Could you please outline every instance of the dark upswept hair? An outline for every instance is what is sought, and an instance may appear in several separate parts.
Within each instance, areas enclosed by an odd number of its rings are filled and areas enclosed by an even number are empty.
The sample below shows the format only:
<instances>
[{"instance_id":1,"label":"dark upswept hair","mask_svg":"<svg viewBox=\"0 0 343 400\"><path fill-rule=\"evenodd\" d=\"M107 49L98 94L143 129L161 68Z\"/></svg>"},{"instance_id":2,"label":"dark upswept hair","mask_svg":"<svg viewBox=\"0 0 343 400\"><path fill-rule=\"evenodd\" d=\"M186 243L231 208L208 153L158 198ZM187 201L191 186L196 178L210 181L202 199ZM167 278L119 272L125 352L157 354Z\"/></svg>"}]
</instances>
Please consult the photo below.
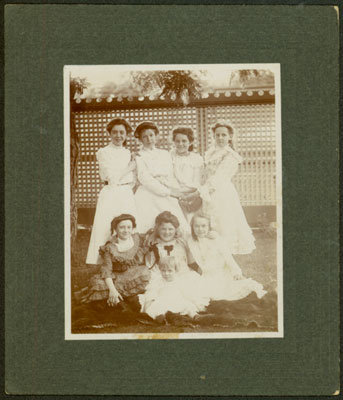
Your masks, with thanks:
<instances>
[{"instance_id":1,"label":"dark upswept hair","mask_svg":"<svg viewBox=\"0 0 343 400\"><path fill-rule=\"evenodd\" d=\"M115 118L108 123L106 127L107 132L110 134L114 126L118 125L122 125L125 127L126 133L127 135L131 133L133 129L132 128L128 121L124 120L126 119L121 118L117 117L119 118ZM126 139L123 143L124 147L127 143L127 142Z\"/></svg>"},{"instance_id":2,"label":"dark upswept hair","mask_svg":"<svg viewBox=\"0 0 343 400\"><path fill-rule=\"evenodd\" d=\"M137 139L141 140L141 136L143 131L149 129L155 130L154 131L156 136L157 135L159 134L159 130L156 124L150 121L144 121L137 126L135 130L134 135Z\"/></svg>"},{"instance_id":3,"label":"dark upswept hair","mask_svg":"<svg viewBox=\"0 0 343 400\"><path fill-rule=\"evenodd\" d=\"M148 242L152 243L158 239L159 237L159 233L158 231L160 226L164 223L171 223L174 227L176 230L175 234L175 238L181 238L182 236L182 231L180 230L178 218L175 215L168 211L165 211L161 213L155 218L155 224L154 228L151 229L151 232L149 236L148 234Z\"/></svg>"},{"instance_id":4,"label":"dark upswept hair","mask_svg":"<svg viewBox=\"0 0 343 400\"><path fill-rule=\"evenodd\" d=\"M192 143L194 142L194 133L192 128L188 127L181 126L174 129L173 128L172 134L173 140L175 143L176 136L179 134L186 135L190 143ZM193 150L193 145L191 144L188 150L191 151Z\"/></svg>"},{"instance_id":5,"label":"dark upswept hair","mask_svg":"<svg viewBox=\"0 0 343 400\"><path fill-rule=\"evenodd\" d=\"M155 226L158 227L163 223L171 223L175 228L175 229L179 228L179 221L177 217L175 215L168 211L165 211L161 213L155 218Z\"/></svg>"},{"instance_id":6,"label":"dark upswept hair","mask_svg":"<svg viewBox=\"0 0 343 400\"><path fill-rule=\"evenodd\" d=\"M212 132L215 133L215 130L220 127L226 127L229 132L229 134L233 135L234 133L234 128L229 123L225 122L218 122L213 126L212 127Z\"/></svg>"},{"instance_id":7,"label":"dark upswept hair","mask_svg":"<svg viewBox=\"0 0 343 400\"><path fill-rule=\"evenodd\" d=\"M123 125L125 128L127 134L131 133L133 129L132 128L128 121L127 122L124 118L120 118L118 117L113 119L107 124L106 129L108 133L111 133L112 128L116 125Z\"/></svg>"},{"instance_id":8,"label":"dark upswept hair","mask_svg":"<svg viewBox=\"0 0 343 400\"><path fill-rule=\"evenodd\" d=\"M211 127L213 134L215 134L215 130L220 127L225 127L228 131L230 138L228 142L228 143L232 149L235 149L234 143L235 135L235 130L231 122L225 121L220 121Z\"/></svg>"},{"instance_id":9,"label":"dark upswept hair","mask_svg":"<svg viewBox=\"0 0 343 400\"><path fill-rule=\"evenodd\" d=\"M136 226L136 221L134 217L130 214L121 214L113 219L111 223L111 235L116 229L118 224L123 221L130 220L132 223L132 227L135 228Z\"/></svg>"}]
</instances>

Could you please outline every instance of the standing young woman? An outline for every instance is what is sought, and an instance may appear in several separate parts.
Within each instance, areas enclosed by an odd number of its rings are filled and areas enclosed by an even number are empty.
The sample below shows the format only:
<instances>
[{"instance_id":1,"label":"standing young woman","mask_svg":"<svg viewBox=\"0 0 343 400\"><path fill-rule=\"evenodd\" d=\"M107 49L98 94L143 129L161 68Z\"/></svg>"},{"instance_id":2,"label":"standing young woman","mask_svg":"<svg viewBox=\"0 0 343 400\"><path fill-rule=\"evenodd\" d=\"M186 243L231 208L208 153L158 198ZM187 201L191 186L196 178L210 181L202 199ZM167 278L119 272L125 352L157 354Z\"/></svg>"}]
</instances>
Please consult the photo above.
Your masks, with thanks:
<instances>
[{"instance_id":1,"label":"standing young woman","mask_svg":"<svg viewBox=\"0 0 343 400\"><path fill-rule=\"evenodd\" d=\"M113 218L121 214L127 214L136 215L136 208L132 189L134 182L134 177L132 171L134 165L130 162L131 158L130 151L124 147L127 135L132 131L130 124L124 119L116 118L108 123L106 129L112 141L106 147L99 149L96 155L99 166L99 172L101 180L105 183L99 194L89 247L87 256L86 263L91 264L100 264L99 247L104 245L111 238L111 222Z\"/></svg>"},{"instance_id":2,"label":"standing young woman","mask_svg":"<svg viewBox=\"0 0 343 400\"><path fill-rule=\"evenodd\" d=\"M138 180L140 184L135 194L135 198L137 211L137 230L141 233L145 233L154 226L155 219L157 215L164 211L169 211L177 217L180 223L181 230L188 232L190 228L180 207L178 200L182 193L176 180L173 173L173 165L171 157L168 151L155 148L156 138L159 133L158 127L152 122L143 122L137 126L135 133L135 137L139 139L143 146L136 158L137 172Z\"/></svg>"},{"instance_id":3,"label":"standing young woman","mask_svg":"<svg viewBox=\"0 0 343 400\"><path fill-rule=\"evenodd\" d=\"M200 187L202 179L204 163L202 157L198 154L193 152L194 133L190 127L178 127L173 130L172 135L175 148L171 152L172 162L173 160L174 175L180 186L181 191L185 194L194 193ZM197 204L193 204L183 203L181 199L181 205L186 216L189 222L195 210L192 210L192 206L201 206L201 203Z\"/></svg>"},{"instance_id":4,"label":"standing young woman","mask_svg":"<svg viewBox=\"0 0 343 400\"><path fill-rule=\"evenodd\" d=\"M212 129L215 141L215 145L206 152L205 157L205 165L204 182L199 191L203 201L203 211L207 214L211 215L218 231L229 246L232 254L250 254L255 248L254 237L245 217L236 188L231 180L238 170L238 165L242 162L242 158L234 149L234 128L230 122L222 121L215 124Z\"/></svg>"}]
</instances>

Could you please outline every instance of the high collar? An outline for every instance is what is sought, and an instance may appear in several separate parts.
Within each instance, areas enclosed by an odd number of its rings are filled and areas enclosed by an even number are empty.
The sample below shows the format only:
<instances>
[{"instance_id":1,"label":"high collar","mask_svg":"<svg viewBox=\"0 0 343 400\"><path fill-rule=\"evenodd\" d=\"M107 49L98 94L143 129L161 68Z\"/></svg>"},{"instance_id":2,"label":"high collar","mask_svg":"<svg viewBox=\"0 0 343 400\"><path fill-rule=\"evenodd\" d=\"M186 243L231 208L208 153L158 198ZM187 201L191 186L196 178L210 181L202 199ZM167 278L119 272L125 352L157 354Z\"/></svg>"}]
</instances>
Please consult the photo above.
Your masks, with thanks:
<instances>
[{"instance_id":1,"label":"high collar","mask_svg":"<svg viewBox=\"0 0 343 400\"><path fill-rule=\"evenodd\" d=\"M149 152L153 152L158 149L155 148L157 147L151 148L153 149L142 147L144 148L140 151Z\"/></svg>"},{"instance_id":2,"label":"high collar","mask_svg":"<svg viewBox=\"0 0 343 400\"><path fill-rule=\"evenodd\" d=\"M127 250L133 247L134 243L132 236L129 237L129 238L125 240L121 239L118 237L116 237L115 243L116 243L118 250L122 252Z\"/></svg>"},{"instance_id":3,"label":"high collar","mask_svg":"<svg viewBox=\"0 0 343 400\"><path fill-rule=\"evenodd\" d=\"M176 149L173 149L172 151L172 155L175 157L182 157L180 158L188 157L192 154L191 153L190 151L186 152L188 153L182 154L177 153Z\"/></svg>"},{"instance_id":4,"label":"high collar","mask_svg":"<svg viewBox=\"0 0 343 400\"><path fill-rule=\"evenodd\" d=\"M233 155L232 156L239 162L243 161L242 160L241 156L234 150L232 149L230 145L226 145L225 147L219 147L213 146L208 150L206 159L216 159L224 156L227 154Z\"/></svg>"},{"instance_id":5,"label":"high collar","mask_svg":"<svg viewBox=\"0 0 343 400\"><path fill-rule=\"evenodd\" d=\"M113 149L120 150L124 148L123 146L118 146L114 145L112 141L109 143L109 147Z\"/></svg>"}]
</instances>

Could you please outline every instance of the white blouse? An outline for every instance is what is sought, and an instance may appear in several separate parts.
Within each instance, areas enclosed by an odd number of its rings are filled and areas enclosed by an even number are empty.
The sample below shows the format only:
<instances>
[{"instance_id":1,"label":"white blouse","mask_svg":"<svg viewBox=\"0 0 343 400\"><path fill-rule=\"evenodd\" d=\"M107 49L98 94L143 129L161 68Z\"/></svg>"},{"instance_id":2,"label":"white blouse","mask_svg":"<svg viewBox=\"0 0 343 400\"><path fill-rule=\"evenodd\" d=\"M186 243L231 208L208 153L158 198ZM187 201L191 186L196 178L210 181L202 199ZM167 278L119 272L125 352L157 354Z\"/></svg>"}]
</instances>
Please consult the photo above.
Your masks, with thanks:
<instances>
[{"instance_id":1,"label":"white blouse","mask_svg":"<svg viewBox=\"0 0 343 400\"><path fill-rule=\"evenodd\" d=\"M204 163L202 157L196 153L190 152L186 155L178 155L176 150L172 150L171 155L173 163L174 171L174 175L181 187L188 188L198 188L201 183Z\"/></svg>"},{"instance_id":2,"label":"white blouse","mask_svg":"<svg viewBox=\"0 0 343 400\"><path fill-rule=\"evenodd\" d=\"M219 270L223 270L224 268L228 268L232 275L241 275L242 273L241 269L233 258L229 249L219 236L213 239L207 238L199 238L195 240L191 238L188 241L189 248L195 260L203 271L205 274L214 273Z\"/></svg>"},{"instance_id":3,"label":"white blouse","mask_svg":"<svg viewBox=\"0 0 343 400\"><path fill-rule=\"evenodd\" d=\"M100 177L102 181L108 181L108 184L113 186L114 185L121 184L132 183L134 179L132 172L128 172L124 177L123 174L129 163L131 159L131 154L129 150L125 148L115 146L112 142L108 145L98 150L96 154L97 161L98 161Z\"/></svg>"},{"instance_id":4,"label":"white blouse","mask_svg":"<svg viewBox=\"0 0 343 400\"><path fill-rule=\"evenodd\" d=\"M199 189L201 197L206 201L210 201L211 192L225 189L228 185L232 185L231 178L237 173L239 164L243 161L242 157L230 147L228 146L222 149L214 147L209 149L205 154L205 166L204 171L203 184Z\"/></svg>"},{"instance_id":5,"label":"white blouse","mask_svg":"<svg viewBox=\"0 0 343 400\"><path fill-rule=\"evenodd\" d=\"M238 170L238 166L243 160L241 156L230 147L228 146L224 148L219 148L213 147L208 150L205 155L205 179L209 179L215 182L220 186L225 180L230 179L235 175Z\"/></svg>"},{"instance_id":6,"label":"white blouse","mask_svg":"<svg viewBox=\"0 0 343 400\"><path fill-rule=\"evenodd\" d=\"M137 171L138 179L141 185L156 195L165 197L170 195L172 188L177 188L178 186L173 174L173 165L171 157L168 151L156 148L151 150L146 149L142 149L136 157Z\"/></svg>"}]
</instances>

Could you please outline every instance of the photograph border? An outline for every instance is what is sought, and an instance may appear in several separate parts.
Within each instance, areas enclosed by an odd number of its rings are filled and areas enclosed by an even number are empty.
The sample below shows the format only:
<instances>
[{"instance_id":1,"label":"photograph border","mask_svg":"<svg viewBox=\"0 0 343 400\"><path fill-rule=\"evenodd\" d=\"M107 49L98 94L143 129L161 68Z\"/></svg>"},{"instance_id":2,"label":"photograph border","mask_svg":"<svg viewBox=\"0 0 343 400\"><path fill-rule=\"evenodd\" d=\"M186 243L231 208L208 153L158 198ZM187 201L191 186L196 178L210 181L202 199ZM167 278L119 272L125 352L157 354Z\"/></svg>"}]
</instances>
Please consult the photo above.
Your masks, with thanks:
<instances>
[{"instance_id":1,"label":"photograph border","mask_svg":"<svg viewBox=\"0 0 343 400\"><path fill-rule=\"evenodd\" d=\"M282 140L281 117L281 80L279 63L251 63L238 64L170 64L142 65L138 64L132 65L65 65L63 72L64 90L64 201L65 233L64 237L65 257L65 340L117 340L166 339L231 339L244 338L248 339L257 338L284 338L283 287L283 233L282 210ZM70 140L70 72L77 68L84 69L94 69L98 68L122 71L161 70L205 69L223 66L232 66L236 69L268 69L275 74L275 96L276 172L276 223L277 231L276 240L277 262L277 308L278 330L274 332L229 332L183 333L89 333L75 334L71 332L71 277L70 222Z\"/></svg>"}]
</instances>

